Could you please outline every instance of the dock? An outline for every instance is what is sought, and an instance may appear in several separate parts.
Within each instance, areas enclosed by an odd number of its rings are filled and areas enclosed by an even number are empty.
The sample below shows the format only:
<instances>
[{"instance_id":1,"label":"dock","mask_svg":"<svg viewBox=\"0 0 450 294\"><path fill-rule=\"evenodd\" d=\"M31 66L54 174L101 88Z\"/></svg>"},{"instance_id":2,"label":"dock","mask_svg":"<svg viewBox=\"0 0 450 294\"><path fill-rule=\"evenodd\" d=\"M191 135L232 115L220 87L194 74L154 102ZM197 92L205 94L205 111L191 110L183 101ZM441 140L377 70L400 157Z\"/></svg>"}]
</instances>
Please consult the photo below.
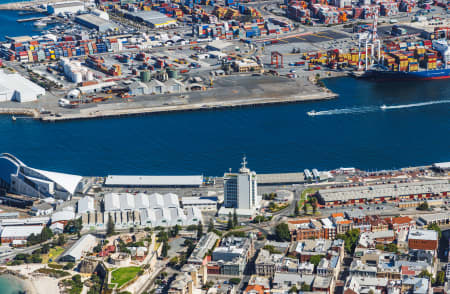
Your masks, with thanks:
<instances>
[{"instance_id":1,"label":"dock","mask_svg":"<svg viewBox=\"0 0 450 294\"><path fill-rule=\"evenodd\" d=\"M330 91L326 91L307 95L293 96L282 98L253 98L238 100L234 100L223 102L213 102L197 104L176 105L170 106L127 108L120 109L102 110L100 107L84 109L78 113L58 113L58 115L49 115L40 117L40 120L44 122L51 122L88 119L118 117L144 115L172 112L182 112L208 110L233 108L242 107L254 107L258 106L304 102L337 98L338 95Z\"/></svg>"},{"instance_id":2,"label":"dock","mask_svg":"<svg viewBox=\"0 0 450 294\"><path fill-rule=\"evenodd\" d=\"M47 19L47 17L30 17L32 18L19 19L15 20L19 23L27 22L36 21L44 19Z\"/></svg>"}]
</instances>

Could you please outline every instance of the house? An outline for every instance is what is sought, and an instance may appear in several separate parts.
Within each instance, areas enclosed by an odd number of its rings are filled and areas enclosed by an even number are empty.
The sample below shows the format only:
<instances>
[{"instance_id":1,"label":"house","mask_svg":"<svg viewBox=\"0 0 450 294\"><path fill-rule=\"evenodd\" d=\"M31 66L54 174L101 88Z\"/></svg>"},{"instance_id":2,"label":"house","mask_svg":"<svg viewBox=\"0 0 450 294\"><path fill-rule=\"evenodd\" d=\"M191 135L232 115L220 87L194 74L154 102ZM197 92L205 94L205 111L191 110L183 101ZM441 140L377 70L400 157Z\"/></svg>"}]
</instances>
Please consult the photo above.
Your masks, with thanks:
<instances>
[{"instance_id":1,"label":"house","mask_svg":"<svg viewBox=\"0 0 450 294\"><path fill-rule=\"evenodd\" d=\"M49 227L51 231L55 234L62 234L64 230L64 224L57 222L53 224Z\"/></svg>"},{"instance_id":2,"label":"house","mask_svg":"<svg viewBox=\"0 0 450 294\"><path fill-rule=\"evenodd\" d=\"M408 235L408 245L410 249L435 250L437 250L438 244L438 234L436 231L432 230L410 230L409 234Z\"/></svg>"}]
</instances>

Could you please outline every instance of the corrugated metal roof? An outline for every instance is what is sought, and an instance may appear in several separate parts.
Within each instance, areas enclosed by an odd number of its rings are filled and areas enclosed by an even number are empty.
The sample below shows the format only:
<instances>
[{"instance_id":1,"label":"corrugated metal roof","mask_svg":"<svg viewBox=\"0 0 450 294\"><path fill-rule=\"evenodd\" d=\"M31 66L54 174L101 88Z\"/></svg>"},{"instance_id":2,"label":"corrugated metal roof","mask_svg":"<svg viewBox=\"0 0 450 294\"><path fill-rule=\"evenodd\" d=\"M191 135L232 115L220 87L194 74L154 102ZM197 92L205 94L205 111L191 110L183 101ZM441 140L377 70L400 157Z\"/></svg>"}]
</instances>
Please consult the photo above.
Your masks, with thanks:
<instances>
[{"instance_id":1,"label":"corrugated metal roof","mask_svg":"<svg viewBox=\"0 0 450 294\"><path fill-rule=\"evenodd\" d=\"M113 175L109 175L105 181L105 186L201 186L203 182L203 176L199 175L189 176L127 176Z\"/></svg>"}]
</instances>

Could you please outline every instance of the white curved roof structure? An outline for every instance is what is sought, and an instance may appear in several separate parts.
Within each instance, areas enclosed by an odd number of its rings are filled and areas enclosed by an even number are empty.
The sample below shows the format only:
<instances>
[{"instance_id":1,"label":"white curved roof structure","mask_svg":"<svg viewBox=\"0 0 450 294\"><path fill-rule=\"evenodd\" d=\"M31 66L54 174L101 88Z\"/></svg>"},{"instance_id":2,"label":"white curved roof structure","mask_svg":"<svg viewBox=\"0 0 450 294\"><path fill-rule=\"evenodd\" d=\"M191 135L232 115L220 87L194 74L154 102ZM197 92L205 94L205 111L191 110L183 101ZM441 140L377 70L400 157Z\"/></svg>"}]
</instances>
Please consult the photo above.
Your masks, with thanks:
<instances>
[{"instance_id":1,"label":"white curved roof structure","mask_svg":"<svg viewBox=\"0 0 450 294\"><path fill-rule=\"evenodd\" d=\"M26 195L27 196L43 198L52 197L65 200L69 200L76 190L82 178L81 176L47 171L29 167L11 154L4 153L0 155L0 182L7 188L9 192Z\"/></svg>"},{"instance_id":2,"label":"white curved roof structure","mask_svg":"<svg viewBox=\"0 0 450 294\"><path fill-rule=\"evenodd\" d=\"M69 192L69 193L74 194L77 187L82 178L81 176L74 175L55 172L46 171L32 168L31 169L43 175L60 186L62 187Z\"/></svg>"}]
</instances>

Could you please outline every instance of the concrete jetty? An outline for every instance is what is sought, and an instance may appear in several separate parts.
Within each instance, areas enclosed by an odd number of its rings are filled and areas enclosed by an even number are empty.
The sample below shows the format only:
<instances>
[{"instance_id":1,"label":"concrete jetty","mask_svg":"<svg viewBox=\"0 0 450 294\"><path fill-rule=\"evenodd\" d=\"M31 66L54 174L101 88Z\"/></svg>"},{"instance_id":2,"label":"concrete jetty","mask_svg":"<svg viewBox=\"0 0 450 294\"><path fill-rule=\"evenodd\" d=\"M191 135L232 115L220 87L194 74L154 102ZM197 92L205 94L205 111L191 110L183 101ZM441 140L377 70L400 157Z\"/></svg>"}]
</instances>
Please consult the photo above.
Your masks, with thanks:
<instances>
[{"instance_id":1,"label":"concrete jetty","mask_svg":"<svg viewBox=\"0 0 450 294\"><path fill-rule=\"evenodd\" d=\"M265 105L289 103L295 103L336 98L338 95L330 91L325 91L307 95L290 96L283 98L256 98L218 102L214 102L193 104L153 107L136 108L116 109L105 110L100 107L94 108L83 109L78 113L64 113L57 115L48 115L40 117L41 121L48 122L88 119L114 117L130 116L152 114L170 112L193 111L219 109L242 107L260 106Z\"/></svg>"}]
</instances>

